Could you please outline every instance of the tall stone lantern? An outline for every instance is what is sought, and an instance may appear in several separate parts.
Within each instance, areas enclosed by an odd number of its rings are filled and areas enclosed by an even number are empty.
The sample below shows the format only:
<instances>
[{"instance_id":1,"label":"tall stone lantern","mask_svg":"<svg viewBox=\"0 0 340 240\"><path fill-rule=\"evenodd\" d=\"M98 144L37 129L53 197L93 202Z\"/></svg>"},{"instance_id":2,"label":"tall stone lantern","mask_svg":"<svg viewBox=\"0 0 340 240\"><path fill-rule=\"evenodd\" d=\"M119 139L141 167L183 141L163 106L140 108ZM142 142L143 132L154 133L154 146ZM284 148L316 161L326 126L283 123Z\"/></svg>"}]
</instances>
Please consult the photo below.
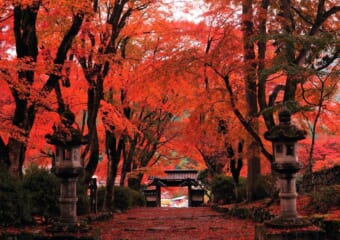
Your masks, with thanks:
<instances>
[{"instance_id":1,"label":"tall stone lantern","mask_svg":"<svg viewBox=\"0 0 340 240\"><path fill-rule=\"evenodd\" d=\"M83 166L80 155L80 148L82 144L85 144L85 140L82 137L80 130L74 126L75 115L66 106L66 110L61 115L61 122L53 126L53 135L48 134L45 136L48 143L55 146L55 157L52 171L57 177L61 179L59 202L60 214L59 224L66 227L71 226L75 226L77 222L76 204L78 199L76 192L76 188L77 180L83 169Z\"/></svg>"},{"instance_id":2,"label":"tall stone lantern","mask_svg":"<svg viewBox=\"0 0 340 240\"><path fill-rule=\"evenodd\" d=\"M301 169L302 165L298 160L297 149L297 142L305 138L307 132L299 129L291 123L291 114L289 110L284 108L279 113L279 124L268 131L264 135L265 139L272 142L274 157L274 161L271 168L278 173L280 188L280 193L279 191L281 213L278 217L266 223L266 225L273 227L296 227L309 225L309 222L306 221L298 216L296 208L296 200L297 196L296 187L296 173Z\"/></svg>"}]
</instances>

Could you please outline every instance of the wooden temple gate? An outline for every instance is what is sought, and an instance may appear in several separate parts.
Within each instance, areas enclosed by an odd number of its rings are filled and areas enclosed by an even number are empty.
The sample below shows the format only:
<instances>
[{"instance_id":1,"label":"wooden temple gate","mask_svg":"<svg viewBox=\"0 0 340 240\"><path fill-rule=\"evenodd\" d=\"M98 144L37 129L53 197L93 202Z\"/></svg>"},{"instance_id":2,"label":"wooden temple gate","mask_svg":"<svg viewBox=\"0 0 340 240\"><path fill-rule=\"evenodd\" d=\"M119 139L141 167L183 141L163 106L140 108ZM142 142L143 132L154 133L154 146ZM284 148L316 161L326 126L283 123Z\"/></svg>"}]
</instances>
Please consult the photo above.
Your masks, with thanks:
<instances>
[{"instance_id":1,"label":"wooden temple gate","mask_svg":"<svg viewBox=\"0 0 340 240\"><path fill-rule=\"evenodd\" d=\"M197 180L198 172L197 170L165 170L166 176L164 177L151 177L152 182L148 185L149 189L144 190L144 193L146 201L146 205L150 207L161 207L161 187L188 187L188 207L194 207L201 206L204 202L204 189L200 188ZM149 188L153 187L153 189Z\"/></svg>"}]
</instances>

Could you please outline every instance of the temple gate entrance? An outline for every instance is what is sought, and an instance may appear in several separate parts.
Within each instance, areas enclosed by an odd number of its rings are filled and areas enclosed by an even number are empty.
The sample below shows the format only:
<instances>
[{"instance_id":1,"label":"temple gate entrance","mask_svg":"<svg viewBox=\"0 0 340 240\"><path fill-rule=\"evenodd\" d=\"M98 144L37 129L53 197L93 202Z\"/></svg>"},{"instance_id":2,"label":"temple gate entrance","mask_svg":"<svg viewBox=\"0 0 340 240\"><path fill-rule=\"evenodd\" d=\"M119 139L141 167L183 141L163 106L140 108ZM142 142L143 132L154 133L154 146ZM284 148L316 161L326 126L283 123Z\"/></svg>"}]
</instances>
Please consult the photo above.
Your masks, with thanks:
<instances>
[{"instance_id":1,"label":"temple gate entrance","mask_svg":"<svg viewBox=\"0 0 340 240\"><path fill-rule=\"evenodd\" d=\"M146 201L146 205L150 207L161 207L161 187L188 187L188 207L194 207L201 206L204 202L204 189L201 188L197 180L198 172L197 170L166 170L165 172L166 176L162 177L150 177L151 182L148 184L148 188L144 192Z\"/></svg>"}]
</instances>

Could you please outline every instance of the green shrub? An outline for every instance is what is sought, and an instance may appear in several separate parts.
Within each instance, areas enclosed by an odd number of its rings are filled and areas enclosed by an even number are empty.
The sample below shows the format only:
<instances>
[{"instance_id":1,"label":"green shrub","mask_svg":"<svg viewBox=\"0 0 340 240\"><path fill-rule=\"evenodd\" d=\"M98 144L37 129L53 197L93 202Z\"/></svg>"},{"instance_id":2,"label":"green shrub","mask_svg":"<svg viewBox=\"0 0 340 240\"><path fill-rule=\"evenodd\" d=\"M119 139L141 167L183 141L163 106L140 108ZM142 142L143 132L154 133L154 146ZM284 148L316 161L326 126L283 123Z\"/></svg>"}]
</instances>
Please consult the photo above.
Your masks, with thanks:
<instances>
[{"instance_id":1,"label":"green shrub","mask_svg":"<svg viewBox=\"0 0 340 240\"><path fill-rule=\"evenodd\" d=\"M120 209L122 211L126 211L132 204L132 199L130 195L129 194L130 192L128 188L122 187L115 187L114 192L114 206L116 209Z\"/></svg>"},{"instance_id":2,"label":"green shrub","mask_svg":"<svg viewBox=\"0 0 340 240\"><path fill-rule=\"evenodd\" d=\"M106 189L105 187L99 187L97 190L97 208L98 210L102 210L104 206L105 193Z\"/></svg>"},{"instance_id":3,"label":"green shrub","mask_svg":"<svg viewBox=\"0 0 340 240\"><path fill-rule=\"evenodd\" d=\"M326 186L316 191L309 194L311 198L310 199L309 203L307 204L306 209L312 211L321 213L325 213L329 211L332 207L336 207L339 206L340 202L340 185L333 185L329 186Z\"/></svg>"},{"instance_id":4,"label":"green shrub","mask_svg":"<svg viewBox=\"0 0 340 240\"><path fill-rule=\"evenodd\" d=\"M35 165L31 165L26 171L23 180L23 188L32 205L31 212L32 215L43 216L47 220L52 217L55 217L59 215L59 206L58 201L60 189L60 183L57 177L48 170L40 168ZM77 204L77 214L82 215L88 213L89 207L89 201L87 195L87 186L82 185L78 181L77 186L77 195L78 199Z\"/></svg>"},{"instance_id":5,"label":"green shrub","mask_svg":"<svg viewBox=\"0 0 340 240\"><path fill-rule=\"evenodd\" d=\"M83 215L89 213L90 206L90 202L89 197L87 194L88 189L87 185L81 184L78 180L77 185L77 195L78 199L77 204L77 215Z\"/></svg>"},{"instance_id":6,"label":"green shrub","mask_svg":"<svg viewBox=\"0 0 340 240\"><path fill-rule=\"evenodd\" d=\"M218 175L214 177L213 177L211 185L211 192L213 197L213 201L214 203L225 204L235 202L236 198L233 178L228 176L222 175Z\"/></svg>"},{"instance_id":7,"label":"green shrub","mask_svg":"<svg viewBox=\"0 0 340 240\"><path fill-rule=\"evenodd\" d=\"M0 168L0 226L7 226L20 225L30 223L32 223L33 219L31 213L31 209L32 205L24 191L20 182L13 179L4 168Z\"/></svg>"},{"instance_id":8,"label":"green shrub","mask_svg":"<svg viewBox=\"0 0 340 240\"><path fill-rule=\"evenodd\" d=\"M241 202L246 200L247 198L247 180L244 178L240 178L239 181L239 185L235 188L236 202Z\"/></svg>"},{"instance_id":9,"label":"green shrub","mask_svg":"<svg viewBox=\"0 0 340 240\"><path fill-rule=\"evenodd\" d=\"M276 181L277 179L275 176L271 175L265 175L263 176L259 176L256 181L255 184L255 199L261 199L269 197L274 200L277 199L278 199L278 195L279 191L276 185Z\"/></svg>"},{"instance_id":10,"label":"green shrub","mask_svg":"<svg viewBox=\"0 0 340 240\"><path fill-rule=\"evenodd\" d=\"M115 186L114 189L114 208L122 211L126 211L128 209L132 207L143 206L145 205L145 201L144 194L138 191L132 189L128 187ZM97 206L99 210L103 209L106 188L104 187L100 187L97 191Z\"/></svg>"},{"instance_id":11,"label":"green shrub","mask_svg":"<svg viewBox=\"0 0 340 240\"><path fill-rule=\"evenodd\" d=\"M137 207L144 206L145 204L145 198L143 193L139 191L133 189L129 189L129 194L131 198L131 206L129 207Z\"/></svg>"},{"instance_id":12,"label":"green shrub","mask_svg":"<svg viewBox=\"0 0 340 240\"><path fill-rule=\"evenodd\" d=\"M59 187L59 182L56 176L52 174L46 169L42 169L37 166L32 165L27 169L22 182L23 189L28 198L29 198L32 205L31 210L32 215L42 216L48 219L57 216L59 211L58 203Z\"/></svg>"}]
</instances>

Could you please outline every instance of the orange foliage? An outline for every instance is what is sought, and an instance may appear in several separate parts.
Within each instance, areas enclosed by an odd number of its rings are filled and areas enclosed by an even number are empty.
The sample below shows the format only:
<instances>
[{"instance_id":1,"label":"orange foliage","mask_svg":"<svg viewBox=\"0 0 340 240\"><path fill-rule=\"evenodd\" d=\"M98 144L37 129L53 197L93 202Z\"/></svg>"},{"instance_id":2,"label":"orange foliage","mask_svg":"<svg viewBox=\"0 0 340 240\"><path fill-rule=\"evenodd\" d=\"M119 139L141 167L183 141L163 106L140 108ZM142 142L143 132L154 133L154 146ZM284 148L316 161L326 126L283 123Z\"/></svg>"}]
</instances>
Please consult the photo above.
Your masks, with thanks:
<instances>
[{"instance_id":1,"label":"orange foliage","mask_svg":"<svg viewBox=\"0 0 340 240\"><path fill-rule=\"evenodd\" d=\"M84 135L88 132L82 113L87 109L87 92L90 86L86 80L78 58L82 56L92 57L93 65L109 61L110 69L104 83L104 93L97 125L99 134L100 154L105 155L105 129L114 132L118 137L124 135L130 137L136 134L143 136L144 123L140 118L145 112L170 113L172 118L163 135L158 138L160 145L148 166L144 169L146 173L153 174L175 166L201 169L205 167L202 152L206 154L225 151L225 143L231 143L235 148L240 139L248 140L250 137L232 111L230 96L222 77L228 75L235 95L236 105L242 113L246 112L243 80L242 45L242 35L235 17L237 11L226 5L226 1L205 1L211 3L211 8L204 13L204 21L198 23L170 18L167 12L169 6L163 5L162 1L149 5L146 11L133 11L128 23L124 26L116 40L116 54L94 54L106 41L105 36L111 33L108 24L97 16L89 6L91 1L84 2L65 0L46 2L38 14L37 27L39 42L39 51L37 63L33 66L15 58L11 9L2 12L4 17L0 23L0 49L1 53L0 70L0 80L2 85L0 99L0 134L6 143L9 136L23 139L28 145L27 163L37 162L41 165L48 166L50 147L45 144L44 135L50 131L57 114L47 112L58 109L55 92L41 98L41 90L51 73L55 73L56 67L53 63L59 43L70 25L73 13L80 9L85 13L86 18L81 32L74 41L68 57L74 59L66 61L62 69L58 73L61 78L60 83L63 100L71 106L72 111L76 113L78 126L84 127ZM15 108L9 86L19 89L23 97L29 95L28 103L37 103L38 112L36 120L28 139L10 121ZM340 129L337 117L339 113L339 102L333 99L339 84L333 76L327 84L329 90L334 91L323 107L322 123L317 129L336 135ZM266 90L269 95L280 84L284 84L288 76L284 69L272 69L279 65L276 45L271 38L267 43L266 67L269 72L266 82ZM319 169L321 165L319 159L328 167L339 159L336 140L318 140L315 155L315 169ZM306 74L306 99L315 103L320 95L315 86L315 78ZM26 70L30 69L35 71L35 81L29 88L17 79L17 71L19 67ZM106 156L99 165L96 174L102 178L106 173ZM227 122L227 131L224 135L218 132L219 119ZM269 17L268 29L273 30L278 22L274 15ZM300 160L305 162L306 154L303 150L311 143L306 140L302 145ZM270 166L262 155L262 173L270 172ZM259 135L261 139L267 126L260 119ZM129 119L123 114L127 106L135 114ZM134 7L137 2L146 3L150 1L128 1L128 7ZM90 32L97 45L92 46L90 41L83 40L89 38ZM120 91L126 92L126 99L122 102L120 98ZM263 141L266 150L271 151L271 143ZM315 112L307 112L305 116L311 119L315 116ZM301 127L307 127L305 119L300 116ZM275 100L279 102L283 100L283 90ZM240 174L246 177L246 164ZM300 97L303 90L300 86L297 91ZM66 86L65 81L70 80L70 86ZM330 23L326 21L326 26L331 28ZM190 12L190 5L184 12ZM298 101L302 103L303 99L299 97ZM183 159L191 161L185 164ZM111 93L112 101L108 100ZM21 1L27 4L31 1ZM244 160L248 157L245 153Z\"/></svg>"}]
</instances>

